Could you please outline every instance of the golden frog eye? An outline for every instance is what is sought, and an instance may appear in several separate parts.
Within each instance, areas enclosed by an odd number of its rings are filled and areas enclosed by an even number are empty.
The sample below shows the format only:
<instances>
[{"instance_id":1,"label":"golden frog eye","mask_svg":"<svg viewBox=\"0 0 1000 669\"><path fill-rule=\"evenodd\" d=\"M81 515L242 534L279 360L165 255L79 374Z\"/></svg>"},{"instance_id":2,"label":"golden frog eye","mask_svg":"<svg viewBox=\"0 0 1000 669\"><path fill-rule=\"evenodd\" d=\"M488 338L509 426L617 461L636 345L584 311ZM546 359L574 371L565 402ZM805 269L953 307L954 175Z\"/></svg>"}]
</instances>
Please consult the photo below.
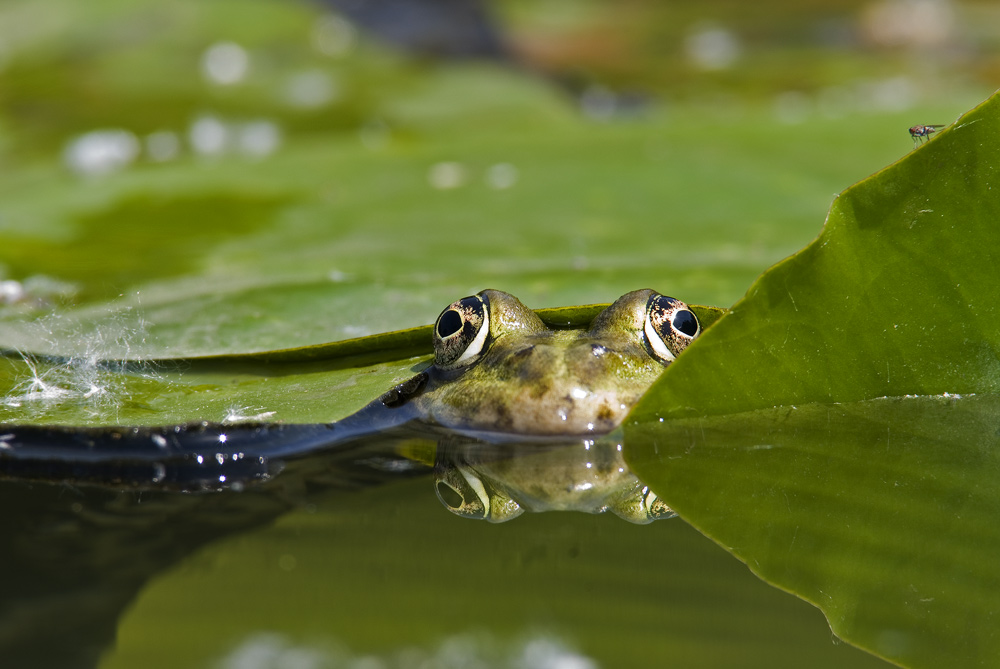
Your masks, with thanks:
<instances>
[{"instance_id":1,"label":"golden frog eye","mask_svg":"<svg viewBox=\"0 0 1000 669\"><path fill-rule=\"evenodd\" d=\"M653 293L647 303L644 331L646 343L651 353L664 364L668 364L700 334L700 325L696 316L685 303L674 298Z\"/></svg>"},{"instance_id":2,"label":"golden frog eye","mask_svg":"<svg viewBox=\"0 0 1000 669\"><path fill-rule=\"evenodd\" d=\"M439 315L434 327L433 340L435 355L435 364L442 368L455 368L472 364L486 348L489 331L489 299L484 295L474 295L454 302Z\"/></svg>"}]
</instances>

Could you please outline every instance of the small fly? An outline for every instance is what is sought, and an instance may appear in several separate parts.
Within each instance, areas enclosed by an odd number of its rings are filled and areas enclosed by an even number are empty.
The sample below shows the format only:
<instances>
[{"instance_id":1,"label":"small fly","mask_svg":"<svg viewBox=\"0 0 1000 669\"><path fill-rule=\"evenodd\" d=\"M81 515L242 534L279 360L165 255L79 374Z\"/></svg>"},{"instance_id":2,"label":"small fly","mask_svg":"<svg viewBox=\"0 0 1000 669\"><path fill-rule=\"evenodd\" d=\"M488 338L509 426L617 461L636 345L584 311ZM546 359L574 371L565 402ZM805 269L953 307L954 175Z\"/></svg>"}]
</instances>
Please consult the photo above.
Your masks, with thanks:
<instances>
[{"instance_id":1,"label":"small fly","mask_svg":"<svg viewBox=\"0 0 1000 669\"><path fill-rule=\"evenodd\" d=\"M915 149L919 143L921 143L940 128L945 127L942 125L917 125L909 128L909 132L914 142Z\"/></svg>"}]
</instances>

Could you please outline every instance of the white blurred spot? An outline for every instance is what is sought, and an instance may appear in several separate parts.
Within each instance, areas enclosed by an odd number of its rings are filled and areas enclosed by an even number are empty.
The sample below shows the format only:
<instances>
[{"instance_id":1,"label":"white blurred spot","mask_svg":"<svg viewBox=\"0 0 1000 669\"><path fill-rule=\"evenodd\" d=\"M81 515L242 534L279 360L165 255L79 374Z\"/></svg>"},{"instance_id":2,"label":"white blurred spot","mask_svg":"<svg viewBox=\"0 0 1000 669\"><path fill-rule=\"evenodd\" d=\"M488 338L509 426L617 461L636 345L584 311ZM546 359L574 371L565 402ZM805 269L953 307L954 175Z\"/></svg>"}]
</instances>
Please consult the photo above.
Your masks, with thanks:
<instances>
[{"instance_id":1,"label":"white blurred spot","mask_svg":"<svg viewBox=\"0 0 1000 669\"><path fill-rule=\"evenodd\" d=\"M322 667L343 667L353 669L428 669L504 667L522 669L598 669L596 661L571 649L556 638L538 634L512 642L504 642L488 633L459 633L445 638L436 647L409 646L382 656L370 653L354 653L342 645L325 643L321 645L300 643L278 633L258 632L248 636L215 664L218 669L318 669ZM284 554L278 558L281 569L296 568L295 556Z\"/></svg>"},{"instance_id":2,"label":"white blurred spot","mask_svg":"<svg viewBox=\"0 0 1000 669\"><path fill-rule=\"evenodd\" d=\"M92 175L101 175L116 171L132 163L139 153L139 141L133 133L120 129L91 131L72 140L64 151L63 158L68 167L79 174Z\"/></svg>"},{"instance_id":3,"label":"white blurred spot","mask_svg":"<svg viewBox=\"0 0 1000 669\"><path fill-rule=\"evenodd\" d=\"M498 190L508 189L516 184L519 178L519 173L516 167L509 163L498 163L491 166L486 173L486 182L489 187Z\"/></svg>"},{"instance_id":4,"label":"white blurred spot","mask_svg":"<svg viewBox=\"0 0 1000 669\"><path fill-rule=\"evenodd\" d=\"M202 156L217 156L234 151L251 158L263 158L275 152L281 146L283 139L282 129L275 122L265 119L242 123L226 122L213 116L203 116L192 123L188 133L189 141L193 150Z\"/></svg>"},{"instance_id":5,"label":"white blurred spot","mask_svg":"<svg viewBox=\"0 0 1000 669\"><path fill-rule=\"evenodd\" d=\"M26 296L26 292L21 282L14 280L4 280L0 282L0 304L11 304L23 300Z\"/></svg>"},{"instance_id":6,"label":"white blurred spot","mask_svg":"<svg viewBox=\"0 0 1000 669\"><path fill-rule=\"evenodd\" d=\"M254 634L228 655L217 665L222 669L319 669L331 666L336 656L324 649L300 644L296 645L281 635L267 632Z\"/></svg>"},{"instance_id":7,"label":"white blurred spot","mask_svg":"<svg viewBox=\"0 0 1000 669\"><path fill-rule=\"evenodd\" d=\"M180 152L180 139L176 133L169 131L158 131L148 135L145 139L145 148L149 159L155 162L164 162L176 159Z\"/></svg>"},{"instance_id":8,"label":"white blurred spot","mask_svg":"<svg viewBox=\"0 0 1000 669\"><path fill-rule=\"evenodd\" d=\"M685 52L689 59L698 67L704 70L720 70L729 68L737 61L741 53L741 48L738 40L734 33L717 25L702 25L694 28L685 41Z\"/></svg>"},{"instance_id":9,"label":"white blurred spot","mask_svg":"<svg viewBox=\"0 0 1000 669\"><path fill-rule=\"evenodd\" d=\"M807 95L798 91L787 91L777 95L775 99L773 108L776 117L780 122L788 124L796 124L801 123L806 120L812 108L811 101Z\"/></svg>"},{"instance_id":10,"label":"white blurred spot","mask_svg":"<svg viewBox=\"0 0 1000 669\"><path fill-rule=\"evenodd\" d=\"M106 389L91 382L89 386L83 394L83 398L87 399L104 394L108 391Z\"/></svg>"},{"instance_id":11,"label":"white blurred spot","mask_svg":"<svg viewBox=\"0 0 1000 669\"><path fill-rule=\"evenodd\" d=\"M915 104L917 97L916 86L912 80L903 76L863 83L860 88L864 103L875 110L892 112L910 109Z\"/></svg>"},{"instance_id":12,"label":"white blurred spot","mask_svg":"<svg viewBox=\"0 0 1000 669\"><path fill-rule=\"evenodd\" d=\"M239 127L237 135L237 145L241 153L253 157L260 158L269 155L278 149L282 142L282 131L276 123L264 120L245 123Z\"/></svg>"},{"instance_id":13,"label":"white blurred spot","mask_svg":"<svg viewBox=\"0 0 1000 669\"><path fill-rule=\"evenodd\" d=\"M521 666L539 669L598 669L598 664L593 660L583 655L578 654L554 640L546 638L538 638L530 641L524 647Z\"/></svg>"},{"instance_id":14,"label":"white blurred spot","mask_svg":"<svg viewBox=\"0 0 1000 669\"><path fill-rule=\"evenodd\" d=\"M864 9L860 17L861 31L866 40L880 46L905 46L926 48L943 46L953 39L956 26L956 11L953 3L948 0L881 0L870 5Z\"/></svg>"},{"instance_id":15,"label":"white blurred spot","mask_svg":"<svg viewBox=\"0 0 1000 669\"><path fill-rule=\"evenodd\" d=\"M449 161L434 164L430 169L428 175L428 180L431 186L436 189L443 190L458 188L466 182L467 176L466 169L461 163Z\"/></svg>"},{"instance_id":16,"label":"white blurred spot","mask_svg":"<svg viewBox=\"0 0 1000 669\"><path fill-rule=\"evenodd\" d=\"M226 151L230 143L230 131L222 121L212 116L204 116L195 120L189 129L188 138L193 150L197 153L203 155L218 155Z\"/></svg>"},{"instance_id":17,"label":"white blurred spot","mask_svg":"<svg viewBox=\"0 0 1000 669\"><path fill-rule=\"evenodd\" d=\"M313 27L311 38L313 47L321 54L332 57L338 57L344 55L350 51L354 45L356 34L354 26L346 20L336 15L327 15L318 19Z\"/></svg>"},{"instance_id":18,"label":"white blurred spot","mask_svg":"<svg viewBox=\"0 0 1000 669\"><path fill-rule=\"evenodd\" d=\"M234 85L244 79L249 69L249 56L245 49L233 42L220 42L209 47L202 55L201 64L202 74L209 82L221 85Z\"/></svg>"},{"instance_id":19,"label":"white blurred spot","mask_svg":"<svg viewBox=\"0 0 1000 669\"><path fill-rule=\"evenodd\" d=\"M252 422L260 422L271 418L277 413L274 411L263 411L263 407L259 407L252 409L249 407L233 407L228 409L226 414L221 423L226 425ZM255 415L250 415L250 411L259 411Z\"/></svg>"},{"instance_id":20,"label":"white blurred spot","mask_svg":"<svg viewBox=\"0 0 1000 669\"><path fill-rule=\"evenodd\" d=\"M338 98L340 92L337 83L331 74L322 70L316 69L295 74L288 81L285 88L285 100L292 107L303 109L314 109L326 106Z\"/></svg>"}]
</instances>

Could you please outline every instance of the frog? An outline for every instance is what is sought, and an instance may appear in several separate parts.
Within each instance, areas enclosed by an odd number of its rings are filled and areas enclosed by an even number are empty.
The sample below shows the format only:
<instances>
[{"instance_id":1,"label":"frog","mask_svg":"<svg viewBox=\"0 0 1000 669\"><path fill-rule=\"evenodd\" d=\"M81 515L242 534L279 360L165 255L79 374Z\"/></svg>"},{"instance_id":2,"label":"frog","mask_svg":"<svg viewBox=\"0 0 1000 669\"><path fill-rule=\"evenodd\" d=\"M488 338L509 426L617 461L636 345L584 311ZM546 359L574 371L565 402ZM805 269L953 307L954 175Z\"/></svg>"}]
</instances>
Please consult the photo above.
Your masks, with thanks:
<instances>
[{"instance_id":1,"label":"frog","mask_svg":"<svg viewBox=\"0 0 1000 669\"><path fill-rule=\"evenodd\" d=\"M435 466L436 490L439 500L457 515L503 523L528 510L574 509L592 512L610 511L637 524L673 515L671 510L629 472L621 457L621 438L601 439L617 430L641 395L701 332L700 320L685 302L649 289L630 291L598 314L586 329L562 330L551 328L510 293L489 289L453 302L440 313L433 327L434 362L427 368L383 395L376 403L390 409L404 409L425 423L445 428L450 436L439 441Z\"/></svg>"},{"instance_id":2,"label":"frog","mask_svg":"<svg viewBox=\"0 0 1000 669\"><path fill-rule=\"evenodd\" d=\"M433 327L434 362L426 369L382 395L376 403L393 409L406 405L426 421L460 433L542 436L605 435L621 424L630 409L667 367L702 332L699 320L686 303L649 289L630 291L598 314L587 329L560 330L548 327L537 314L507 292L489 289L453 302L440 313Z\"/></svg>"}]
</instances>

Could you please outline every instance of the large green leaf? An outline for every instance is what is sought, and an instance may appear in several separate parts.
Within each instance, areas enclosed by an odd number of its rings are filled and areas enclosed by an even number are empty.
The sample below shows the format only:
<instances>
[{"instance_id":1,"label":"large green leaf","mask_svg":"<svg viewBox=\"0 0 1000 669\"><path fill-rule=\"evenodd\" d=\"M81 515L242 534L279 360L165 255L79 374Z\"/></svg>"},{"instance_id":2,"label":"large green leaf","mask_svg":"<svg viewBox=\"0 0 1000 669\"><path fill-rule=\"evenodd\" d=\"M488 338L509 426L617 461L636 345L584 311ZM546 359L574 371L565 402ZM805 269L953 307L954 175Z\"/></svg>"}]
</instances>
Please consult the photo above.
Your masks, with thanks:
<instances>
[{"instance_id":1,"label":"large green leaf","mask_svg":"<svg viewBox=\"0 0 1000 669\"><path fill-rule=\"evenodd\" d=\"M631 464L683 517L732 551L765 578L821 606L838 635L886 657L915 666L991 663L1000 653L993 614L1000 601L1000 536L995 521L1000 502L997 420L1000 385L1000 274L995 265L1000 197L993 189L999 164L995 147L1000 139L1000 96L994 96L910 156L844 192L834 203L821 236L807 248L766 272L732 310L666 372L637 408L626 431Z\"/></svg>"}]
</instances>

